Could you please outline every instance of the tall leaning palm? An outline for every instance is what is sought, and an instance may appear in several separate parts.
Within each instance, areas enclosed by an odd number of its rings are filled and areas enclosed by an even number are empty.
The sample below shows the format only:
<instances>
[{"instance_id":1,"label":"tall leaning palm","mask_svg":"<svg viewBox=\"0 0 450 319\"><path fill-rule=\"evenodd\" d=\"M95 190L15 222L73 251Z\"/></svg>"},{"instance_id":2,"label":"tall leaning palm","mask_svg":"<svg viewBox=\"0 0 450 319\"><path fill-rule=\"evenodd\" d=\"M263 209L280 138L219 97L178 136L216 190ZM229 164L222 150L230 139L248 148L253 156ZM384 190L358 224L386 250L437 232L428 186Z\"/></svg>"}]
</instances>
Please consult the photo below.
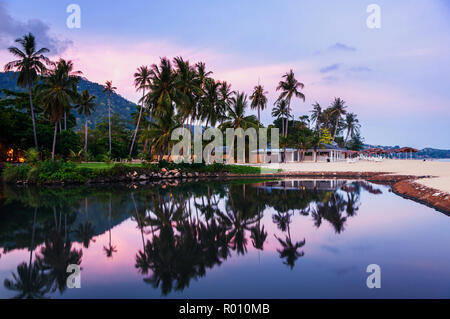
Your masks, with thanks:
<instances>
[{"instance_id":1,"label":"tall leaning palm","mask_svg":"<svg viewBox=\"0 0 450 319\"><path fill-rule=\"evenodd\" d=\"M279 97L276 101L286 100L288 106L288 110L290 114L291 108L291 101L293 97L301 98L305 102L305 96L300 90L304 88L304 84L298 81L295 77L294 73L291 68L289 72L282 76L283 80L280 81L276 90L281 92ZM288 130L288 117L286 117L286 123L285 136L287 136Z\"/></svg>"},{"instance_id":2,"label":"tall leaning palm","mask_svg":"<svg viewBox=\"0 0 450 319\"><path fill-rule=\"evenodd\" d=\"M145 90L149 87L151 80L151 74L150 69L146 66L140 66L134 76L134 83L135 87L138 91L142 89L143 96L141 100L140 99L141 104L138 118L135 131L133 135L132 141L129 153L129 156L133 155L132 154L133 149L136 137L138 132L143 110L145 95Z\"/></svg>"},{"instance_id":3,"label":"tall leaning palm","mask_svg":"<svg viewBox=\"0 0 450 319\"><path fill-rule=\"evenodd\" d=\"M88 118L92 113L95 107L95 103L94 101L96 97L97 96L90 95L88 91L84 90L79 97L78 104L74 107L78 109L78 114L83 115L85 119L85 140L84 151L87 152L87 147L88 125Z\"/></svg>"},{"instance_id":4,"label":"tall leaning palm","mask_svg":"<svg viewBox=\"0 0 450 319\"><path fill-rule=\"evenodd\" d=\"M322 109L319 103L317 101L316 103L311 106L313 106L313 110L309 112L311 112L311 121L315 123L315 129L318 133L319 131L319 127L321 123L322 115Z\"/></svg>"},{"instance_id":5,"label":"tall leaning palm","mask_svg":"<svg viewBox=\"0 0 450 319\"><path fill-rule=\"evenodd\" d=\"M252 95L250 96L251 102L251 108L254 109L256 108L258 112L258 122L260 122L260 112L262 109L263 111L266 106L267 102L267 97L265 96L269 93L266 91L264 91L264 87L259 84L254 87L254 89Z\"/></svg>"},{"instance_id":6,"label":"tall leaning palm","mask_svg":"<svg viewBox=\"0 0 450 319\"><path fill-rule=\"evenodd\" d=\"M358 120L356 114L350 112L346 114L345 121L345 129L347 130L347 134L345 139L345 143L347 143L348 137L351 136L351 137L355 136L355 134L359 132L360 125Z\"/></svg>"},{"instance_id":7,"label":"tall leaning palm","mask_svg":"<svg viewBox=\"0 0 450 319\"><path fill-rule=\"evenodd\" d=\"M282 135L285 136L285 123L284 118L288 118L292 116L289 113L289 112L286 100L280 100L275 103L275 107L272 110L272 116L278 118L276 119L281 119L282 129Z\"/></svg>"},{"instance_id":8,"label":"tall leaning palm","mask_svg":"<svg viewBox=\"0 0 450 319\"><path fill-rule=\"evenodd\" d=\"M336 136L340 120L341 120L342 116L346 114L346 108L345 101L344 101L340 98L335 98L331 106L331 112L333 116L335 119L335 124L333 137L333 141L334 141Z\"/></svg>"},{"instance_id":9,"label":"tall leaning palm","mask_svg":"<svg viewBox=\"0 0 450 319\"><path fill-rule=\"evenodd\" d=\"M103 93L107 93L108 97L108 112L109 132L109 152L111 155L112 150L111 141L111 94L114 93L117 88L112 85L112 81L106 81L105 86L103 90Z\"/></svg>"},{"instance_id":10,"label":"tall leaning palm","mask_svg":"<svg viewBox=\"0 0 450 319\"><path fill-rule=\"evenodd\" d=\"M32 99L32 88L38 77L46 72L46 65L51 64L50 61L44 54L50 51L46 48L42 48L36 51L36 44L35 37L30 32L22 38L14 40L21 45L23 50L13 46L13 47L8 48L9 52L19 59L7 63L4 67L4 72L14 71L18 73L17 84L21 87L28 88L30 103L30 107L33 129L34 139L36 150L38 150L38 144L34 111Z\"/></svg>"},{"instance_id":11,"label":"tall leaning palm","mask_svg":"<svg viewBox=\"0 0 450 319\"><path fill-rule=\"evenodd\" d=\"M58 122L62 119L64 112L70 107L71 103L76 103L78 78L74 77L70 77L63 63L60 60L54 69L49 72L47 77L45 77L43 82L40 86L40 95L44 108L44 112L48 117L51 123L55 124L52 150L52 161L55 157L55 151L57 127Z\"/></svg>"}]
</instances>

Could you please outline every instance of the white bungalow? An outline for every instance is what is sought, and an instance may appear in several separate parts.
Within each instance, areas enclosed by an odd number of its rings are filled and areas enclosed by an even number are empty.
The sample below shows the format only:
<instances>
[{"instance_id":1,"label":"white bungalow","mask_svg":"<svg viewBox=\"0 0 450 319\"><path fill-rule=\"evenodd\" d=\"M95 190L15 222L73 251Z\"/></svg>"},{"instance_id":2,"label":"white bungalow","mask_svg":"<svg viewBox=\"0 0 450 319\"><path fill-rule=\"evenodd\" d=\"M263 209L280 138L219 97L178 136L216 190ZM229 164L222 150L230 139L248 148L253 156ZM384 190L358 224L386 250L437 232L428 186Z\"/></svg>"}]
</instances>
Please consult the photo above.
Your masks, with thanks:
<instances>
[{"instance_id":1,"label":"white bungalow","mask_svg":"<svg viewBox=\"0 0 450 319\"><path fill-rule=\"evenodd\" d=\"M252 151L250 158L250 163L256 163L259 152L259 162L264 163L290 163L304 161L333 162L346 160L347 150L335 145L322 144L321 149L295 149L291 148L281 149L260 149Z\"/></svg>"}]
</instances>

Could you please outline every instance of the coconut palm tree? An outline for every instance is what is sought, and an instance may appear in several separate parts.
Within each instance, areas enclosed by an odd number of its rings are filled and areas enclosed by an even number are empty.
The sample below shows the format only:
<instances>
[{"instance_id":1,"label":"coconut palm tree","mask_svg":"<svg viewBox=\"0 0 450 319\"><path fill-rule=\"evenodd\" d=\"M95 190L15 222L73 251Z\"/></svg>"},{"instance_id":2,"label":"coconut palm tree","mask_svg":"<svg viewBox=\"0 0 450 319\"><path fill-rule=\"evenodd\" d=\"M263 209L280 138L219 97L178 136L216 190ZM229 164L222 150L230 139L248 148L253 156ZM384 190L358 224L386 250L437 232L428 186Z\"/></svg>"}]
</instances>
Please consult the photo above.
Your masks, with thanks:
<instances>
[{"instance_id":1,"label":"coconut palm tree","mask_svg":"<svg viewBox=\"0 0 450 319\"><path fill-rule=\"evenodd\" d=\"M289 114L291 109L291 101L293 97L301 98L305 102L305 96L300 90L304 88L304 84L298 81L295 77L294 73L291 68L290 72L289 72L282 76L283 80L280 81L276 90L278 91L281 90L280 96L276 101L287 100L288 108ZM288 118L286 118L286 126L285 137L288 133Z\"/></svg>"},{"instance_id":2,"label":"coconut palm tree","mask_svg":"<svg viewBox=\"0 0 450 319\"><path fill-rule=\"evenodd\" d=\"M147 107L151 108L153 115L158 117L173 110L178 94L175 84L176 78L176 74L173 69L170 60L166 58L162 58L159 66L154 63L151 67L151 84L148 92L145 97L145 100Z\"/></svg>"},{"instance_id":3,"label":"coconut palm tree","mask_svg":"<svg viewBox=\"0 0 450 319\"><path fill-rule=\"evenodd\" d=\"M245 111L248 105L247 102L247 95L238 91L234 95L231 100L231 105L228 107L227 114L224 118L225 121L220 125L220 129L232 128L234 129L241 128L245 130L251 127L257 128L258 126L257 118L253 115L247 116L245 115ZM233 137L230 148L234 154L234 139Z\"/></svg>"},{"instance_id":4,"label":"coconut palm tree","mask_svg":"<svg viewBox=\"0 0 450 319\"><path fill-rule=\"evenodd\" d=\"M266 91L264 91L264 87L259 84L254 87L254 89L252 95L250 96L251 102L251 108L253 109L257 109L258 113L258 122L260 122L260 112L262 109L263 111L266 106L267 102L267 97L265 96L269 93Z\"/></svg>"},{"instance_id":5,"label":"coconut palm tree","mask_svg":"<svg viewBox=\"0 0 450 319\"><path fill-rule=\"evenodd\" d=\"M172 131L181 125L177 117L173 115L174 110L173 109L167 113L157 117L155 123L152 123L151 129L147 132L148 136L151 141L151 146L155 155L156 153L159 157L161 161L165 153L170 154L170 147L175 142L171 140Z\"/></svg>"},{"instance_id":6,"label":"coconut palm tree","mask_svg":"<svg viewBox=\"0 0 450 319\"><path fill-rule=\"evenodd\" d=\"M176 89L177 97L177 105L178 111L182 116L183 126L190 117L191 122L197 115L197 101L203 96L202 81L196 71L195 67L191 66L188 61L183 60L181 57L175 57L173 61L176 67L175 71L176 75L174 85Z\"/></svg>"},{"instance_id":7,"label":"coconut palm tree","mask_svg":"<svg viewBox=\"0 0 450 319\"><path fill-rule=\"evenodd\" d=\"M42 48L36 51L36 43L35 38L31 33L15 40L15 42L20 44L23 50L13 46L13 47L8 48L9 52L19 59L17 60L11 61L4 66L4 72L16 71L18 76L17 83L19 87L28 88L31 114L33 129L34 139L36 150L38 150L38 144L34 111L32 93L33 84L35 83L39 75L45 74L47 65L51 64L50 61L44 54L50 51L46 48Z\"/></svg>"},{"instance_id":8,"label":"coconut palm tree","mask_svg":"<svg viewBox=\"0 0 450 319\"><path fill-rule=\"evenodd\" d=\"M83 74L81 71L74 71L73 68L73 62L70 60L59 59L58 64L59 64L61 69L66 73L68 77L72 78L77 79ZM71 111L70 110L71 105L70 104L68 109L64 111L64 130L68 129L67 128L67 113Z\"/></svg>"},{"instance_id":9,"label":"coconut palm tree","mask_svg":"<svg viewBox=\"0 0 450 319\"><path fill-rule=\"evenodd\" d=\"M117 252L117 250L116 246L113 246L112 243L111 229L112 227L112 196L113 195L109 194L109 201L108 212L109 212L108 216L108 220L109 228L108 226L109 236L109 243L107 247L105 245L103 248L105 252L107 258L111 258L113 254L113 253Z\"/></svg>"},{"instance_id":10,"label":"coconut palm tree","mask_svg":"<svg viewBox=\"0 0 450 319\"><path fill-rule=\"evenodd\" d=\"M289 111L288 106L286 100L280 100L275 103L275 107L272 110L272 116L278 118L276 119L281 119L282 127L282 135L285 136L285 123L283 119L286 118L291 117Z\"/></svg>"},{"instance_id":11,"label":"coconut palm tree","mask_svg":"<svg viewBox=\"0 0 450 319\"><path fill-rule=\"evenodd\" d=\"M293 243L290 237L291 236L286 236L286 238L284 241L275 235L275 237L279 242L282 246L282 249L277 249L277 251L280 255L280 258L286 258L286 261L284 262L283 263L290 267L292 270L295 265L296 260L300 257L304 256L304 252L303 251L299 252L297 250L305 245L306 241L305 238L301 241Z\"/></svg>"},{"instance_id":12,"label":"coconut palm tree","mask_svg":"<svg viewBox=\"0 0 450 319\"><path fill-rule=\"evenodd\" d=\"M34 262L30 265L28 265L24 262L17 267L17 275L13 272L13 280L9 279L5 279L4 284L5 288L9 290L18 292L18 294L12 298L16 299L41 299L46 297L45 295L49 292L48 283L47 277L42 270L38 262Z\"/></svg>"},{"instance_id":13,"label":"coconut palm tree","mask_svg":"<svg viewBox=\"0 0 450 319\"><path fill-rule=\"evenodd\" d=\"M321 122L322 116L322 109L319 103L317 101L316 103L311 106L313 106L313 110L309 112L313 113L311 115L311 120L314 124L315 122L315 129L318 133Z\"/></svg>"},{"instance_id":14,"label":"coconut palm tree","mask_svg":"<svg viewBox=\"0 0 450 319\"><path fill-rule=\"evenodd\" d=\"M245 113L246 108L248 107L247 96L244 92L237 91L231 99L231 104L228 109L228 113L225 118L226 121L222 122L222 127L225 128L231 127L232 128L243 128L244 130L250 127L257 127L257 119L254 115L246 116Z\"/></svg>"},{"instance_id":15,"label":"coconut palm tree","mask_svg":"<svg viewBox=\"0 0 450 319\"><path fill-rule=\"evenodd\" d=\"M150 87L151 79L151 74L150 69L146 66L140 66L137 71L134 75L134 84L137 91L142 90L142 99L140 100L141 104L138 118L135 131L133 135L129 153L129 156L131 156L138 131L142 115L142 111L144 106L145 92L146 88Z\"/></svg>"},{"instance_id":16,"label":"coconut palm tree","mask_svg":"<svg viewBox=\"0 0 450 319\"><path fill-rule=\"evenodd\" d=\"M48 117L51 123L55 124L52 151L52 160L54 160L55 154L57 127L58 122L62 119L64 112L70 108L70 104L76 102L78 96L77 91L78 77L69 76L67 64L64 60L60 60L56 65L54 69L50 70L47 77L45 77L43 82L40 86L40 95L44 108L44 112Z\"/></svg>"},{"instance_id":17,"label":"coconut palm tree","mask_svg":"<svg viewBox=\"0 0 450 319\"><path fill-rule=\"evenodd\" d=\"M199 102L200 109L199 114L202 120L206 122L205 126L207 127L209 123L214 127L218 121L222 119L224 112L223 107L223 103L220 103L220 91L221 83L210 78L209 77L205 83L204 90L204 94L201 98Z\"/></svg>"},{"instance_id":18,"label":"coconut palm tree","mask_svg":"<svg viewBox=\"0 0 450 319\"><path fill-rule=\"evenodd\" d=\"M102 92L105 93L107 93L108 97L108 113L109 133L109 152L111 155L112 150L111 141L111 94L114 93L117 88L112 85L112 81L106 81L105 86Z\"/></svg>"},{"instance_id":19,"label":"coconut palm tree","mask_svg":"<svg viewBox=\"0 0 450 319\"><path fill-rule=\"evenodd\" d=\"M346 115L346 110L345 101L344 101L340 98L335 98L335 99L330 107L331 107L332 111L331 112L335 119L334 132L333 137L333 141L334 141L336 136L339 125L342 115Z\"/></svg>"},{"instance_id":20,"label":"coconut palm tree","mask_svg":"<svg viewBox=\"0 0 450 319\"><path fill-rule=\"evenodd\" d=\"M87 154L87 150L88 122L88 118L92 113L96 105L94 101L96 97L97 96L90 95L88 90L84 90L80 95L78 100L78 104L74 107L78 110L78 114L83 115L85 119L85 141L84 150Z\"/></svg>"},{"instance_id":21,"label":"coconut palm tree","mask_svg":"<svg viewBox=\"0 0 450 319\"><path fill-rule=\"evenodd\" d=\"M345 140L345 142L346 144L349 136L353 137L359 130L360 126L359 121L357 118L356 114L350 112L346 114L346 115L344 127L347 131L347 134Z\"/></svg>"}]
</instances>

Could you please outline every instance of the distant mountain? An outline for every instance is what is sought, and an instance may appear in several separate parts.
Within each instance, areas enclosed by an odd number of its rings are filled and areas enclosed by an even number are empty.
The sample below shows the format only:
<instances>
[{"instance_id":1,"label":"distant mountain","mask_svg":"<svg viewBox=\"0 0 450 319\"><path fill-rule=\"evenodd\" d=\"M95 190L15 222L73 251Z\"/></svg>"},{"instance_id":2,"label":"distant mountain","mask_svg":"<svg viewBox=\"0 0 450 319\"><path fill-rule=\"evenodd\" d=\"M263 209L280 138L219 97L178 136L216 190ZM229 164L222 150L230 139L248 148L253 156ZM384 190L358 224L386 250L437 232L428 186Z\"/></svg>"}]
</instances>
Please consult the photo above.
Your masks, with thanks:
<instances>
[{"instance_id":1,"label":"distant mountain","mask_svg":"<svg viewBox=\"0 0 450 319\"><path fill-rule=\"evenodd\" d=\"M450 158L450 150L440 149L429 148L425 148L423 149L419 149L417 153L413 154L413 158ZM374 147L384 149L393 149L400 148L400 146L398 145L392 146L374 145L366 144L365 143L364 148L372 148Z\"/></svg>"},{"instance_id":2,"label":"distant mountain","mask_svg":"<svg viewBox=\"0 0 450 319\"><path fill-rule=\"evenodd\" d=\"M107 94L102 92L103 86L97 83L88 80L82 77L79 82L78 91L88 90L91 95L95 95L96 97L95 101L97 106L94 112L90 118L88 123L89 127L93 127L104 118L108 116L108 99ZM113 113L118 113L127 121L131 121L132 115L136 110L136 104L124 98L120 95L115 93L111 95L111 108ZM13 72L0 72L0 89L6 89L20 91L18 90L24 90L16 85L16 79L12 79ZM84 123L84 119L75 111L73 113L77 119L78 126Z\"/></svg>"}]
</instances>

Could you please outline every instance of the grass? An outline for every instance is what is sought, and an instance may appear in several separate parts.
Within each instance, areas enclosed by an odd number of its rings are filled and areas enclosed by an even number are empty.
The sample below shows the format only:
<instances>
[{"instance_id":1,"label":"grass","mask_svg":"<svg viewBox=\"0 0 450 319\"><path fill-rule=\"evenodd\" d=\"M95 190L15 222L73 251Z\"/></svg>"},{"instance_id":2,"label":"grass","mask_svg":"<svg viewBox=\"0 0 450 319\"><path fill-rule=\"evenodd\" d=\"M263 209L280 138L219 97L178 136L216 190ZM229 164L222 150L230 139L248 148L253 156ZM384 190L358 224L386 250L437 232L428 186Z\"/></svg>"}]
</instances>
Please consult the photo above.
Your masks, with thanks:
<instances>
[{"instance_id":1,"label":"grass","mask_svg":"<svg viewBox=\"0 0 450 319\"><path fill-rule=\"evenodd\" d=\"M116 164L114 163L107 164L103 162L88 162L86 163L79 163L78 162L77 167L81 168L98 169L107 169L112 167ZM123 165L130 167L140 167L143 165L139 163L123 163Z\"/></svg>"},{"instance_id":2,"label":"grass","mask_svg":"<svg viewBox=\"0 0 450 319\"><path fill-rule=\"evenodd\" d=\"M171 162L161 161L157 163L112 163L110 164L102 162L78 163L58 161L44 161L39 162L34 165L26 164L16 165L18 166L7 165L2 174L3 180L8 183L15 183L19 181L35 184L51 183L53 182L84 183L90 180L123 177L129 174L145 174L155 172L159 172L164 168L168 170L176 169L184 173L203 173L207 174L224 173L230 173L238 175L261 175L279 172L282 170L264 168L253 166L220 164L218 163L207 165L204 163L195 163L191 164L185 163L176 164Z\"/></svg>"}]
</instances>

